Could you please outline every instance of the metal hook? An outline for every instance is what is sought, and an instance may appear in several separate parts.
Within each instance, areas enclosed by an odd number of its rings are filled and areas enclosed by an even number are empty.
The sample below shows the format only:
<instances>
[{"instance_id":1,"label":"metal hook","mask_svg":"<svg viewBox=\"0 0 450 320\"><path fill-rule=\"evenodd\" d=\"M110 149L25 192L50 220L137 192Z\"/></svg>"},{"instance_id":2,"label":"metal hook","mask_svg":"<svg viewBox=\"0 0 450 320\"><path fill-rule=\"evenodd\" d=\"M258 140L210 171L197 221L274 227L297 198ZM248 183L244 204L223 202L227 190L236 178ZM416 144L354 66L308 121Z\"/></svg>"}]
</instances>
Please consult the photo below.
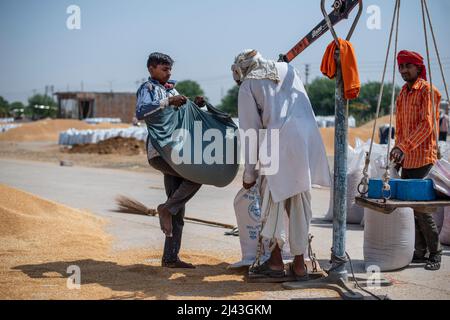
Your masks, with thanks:
<instances>
[{"instance_id":1,"label":"metal hook","mask_svg":"<svg viewBox=\"0 0 450 320\"><path fill-rule=\"evenodd\" d=\"M330 30L337 45L339 46L339 44L338 37L334 28L329 18L325 8L325 0L321 0L321 9L328 26ZM346 38L348 42L351 38L357 25L362 14L363 8L363 2L362 0L358 0L359 8L357 16L356 16L354 21ZM337 13L340 9L341 11L342 6L346 4L346 2L341 0L335 0L333 4L333 8Z\"/></svg>"}]
</instances>

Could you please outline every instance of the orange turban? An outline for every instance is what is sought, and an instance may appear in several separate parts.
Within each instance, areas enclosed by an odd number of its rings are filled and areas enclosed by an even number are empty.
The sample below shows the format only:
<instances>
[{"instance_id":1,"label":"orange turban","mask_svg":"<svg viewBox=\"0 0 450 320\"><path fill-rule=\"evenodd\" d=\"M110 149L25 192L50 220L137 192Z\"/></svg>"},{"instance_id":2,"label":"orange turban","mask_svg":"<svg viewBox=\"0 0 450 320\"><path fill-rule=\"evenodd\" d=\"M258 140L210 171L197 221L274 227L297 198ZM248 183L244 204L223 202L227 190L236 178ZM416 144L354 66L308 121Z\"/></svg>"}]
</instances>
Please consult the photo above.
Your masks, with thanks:
<instances>
[{"instance_id":1,"label":"orange turban","mask_svg":"<svg viewBox=\"0 0 450 320\"><path fill-rule=\"evenodd\" d=\"M398 57L397 58L399 67L402 64L412 64L417 66L421 68L421 73L419 77L425 80L427 80L427 71L425 66L423 57L418 53L412 51L408 51L404 50L398 53Z\"/></svg>"}]
</instances>

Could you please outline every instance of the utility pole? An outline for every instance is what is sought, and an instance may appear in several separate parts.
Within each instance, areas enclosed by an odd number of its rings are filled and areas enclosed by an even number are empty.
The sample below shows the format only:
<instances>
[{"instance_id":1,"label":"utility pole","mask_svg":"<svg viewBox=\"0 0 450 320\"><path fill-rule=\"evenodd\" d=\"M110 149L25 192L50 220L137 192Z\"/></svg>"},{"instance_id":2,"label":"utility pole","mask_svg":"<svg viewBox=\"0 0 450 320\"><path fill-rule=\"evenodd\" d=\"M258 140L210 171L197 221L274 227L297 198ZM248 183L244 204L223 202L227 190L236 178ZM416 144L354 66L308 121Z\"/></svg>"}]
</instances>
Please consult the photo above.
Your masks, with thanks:
<instances>
[{"instance_id":1,"label":"utility pole","mask_svg":"<svg viewBox=\"0 0 450 320\"><path fill-rule=\"evenodd\" d=\"M309 63L305 65L305 85L308 85L309 84L310 68L311 65Z\"/></svg>"}]
</instances>

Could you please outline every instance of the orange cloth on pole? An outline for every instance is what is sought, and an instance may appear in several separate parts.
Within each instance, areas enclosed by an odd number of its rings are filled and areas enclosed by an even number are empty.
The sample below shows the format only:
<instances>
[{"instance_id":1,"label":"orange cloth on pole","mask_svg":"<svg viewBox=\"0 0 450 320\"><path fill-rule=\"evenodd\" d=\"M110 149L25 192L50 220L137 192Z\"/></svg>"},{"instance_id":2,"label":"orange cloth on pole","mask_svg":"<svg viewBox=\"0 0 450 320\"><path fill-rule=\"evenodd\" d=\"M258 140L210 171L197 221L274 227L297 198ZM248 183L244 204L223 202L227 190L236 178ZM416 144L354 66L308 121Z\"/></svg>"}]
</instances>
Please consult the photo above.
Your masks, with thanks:
<instances>
[{"instance_id":1,"label":"orange cloth on pole","mask_svg":"<svg viewBox=\"0 0 450 320\"><path fill-rule=\"evenodd\" d=\"M359 95L361 87L355 51L352 44L348 41L339 38L341 63L344 86L344 97L348 100L356 99ZM321 66L321 72L326 76L331 79L335 78L336 74L336 62L334 56L336 49L336 44L334 40L327 48L324 55Z\"/></svg>"}]
</instances>

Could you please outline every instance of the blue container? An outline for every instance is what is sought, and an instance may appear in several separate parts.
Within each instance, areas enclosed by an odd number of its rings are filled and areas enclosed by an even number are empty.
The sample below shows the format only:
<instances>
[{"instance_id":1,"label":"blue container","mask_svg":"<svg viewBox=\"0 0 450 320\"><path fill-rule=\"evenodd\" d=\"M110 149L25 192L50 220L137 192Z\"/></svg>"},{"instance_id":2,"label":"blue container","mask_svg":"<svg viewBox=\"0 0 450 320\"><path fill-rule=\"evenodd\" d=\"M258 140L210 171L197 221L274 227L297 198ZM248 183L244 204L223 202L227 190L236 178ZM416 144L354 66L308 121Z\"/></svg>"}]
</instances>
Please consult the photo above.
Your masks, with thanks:
<instances>
[{"instance_id":1,"label":"blue container","mask_svg":"<svg viewBox=\"0 0 450 320\"><path fill-rule=\"evenodd\" d=\"M397 184L397 194L396 199L404 201L432 201L437 199L436 194L432 180L428 179L429 180L400 180Z\"/></svg>"},{"instance_id":2,"label":"blue container","mask_svg":"<svg viewBox=\"0 0 450 320\"><path fill-rule=\"evenodd\" d=\"M370 179L369 182L369 189L368 198L373 199L382 199L386 197L388 197L391 199L396 199L397 195L397 183L402 180L396 179L391 179L389 183L391 188L390 194L390 198L388 192L383 192L383 183L382 179Z\"/></svg>"}]
</instances>

